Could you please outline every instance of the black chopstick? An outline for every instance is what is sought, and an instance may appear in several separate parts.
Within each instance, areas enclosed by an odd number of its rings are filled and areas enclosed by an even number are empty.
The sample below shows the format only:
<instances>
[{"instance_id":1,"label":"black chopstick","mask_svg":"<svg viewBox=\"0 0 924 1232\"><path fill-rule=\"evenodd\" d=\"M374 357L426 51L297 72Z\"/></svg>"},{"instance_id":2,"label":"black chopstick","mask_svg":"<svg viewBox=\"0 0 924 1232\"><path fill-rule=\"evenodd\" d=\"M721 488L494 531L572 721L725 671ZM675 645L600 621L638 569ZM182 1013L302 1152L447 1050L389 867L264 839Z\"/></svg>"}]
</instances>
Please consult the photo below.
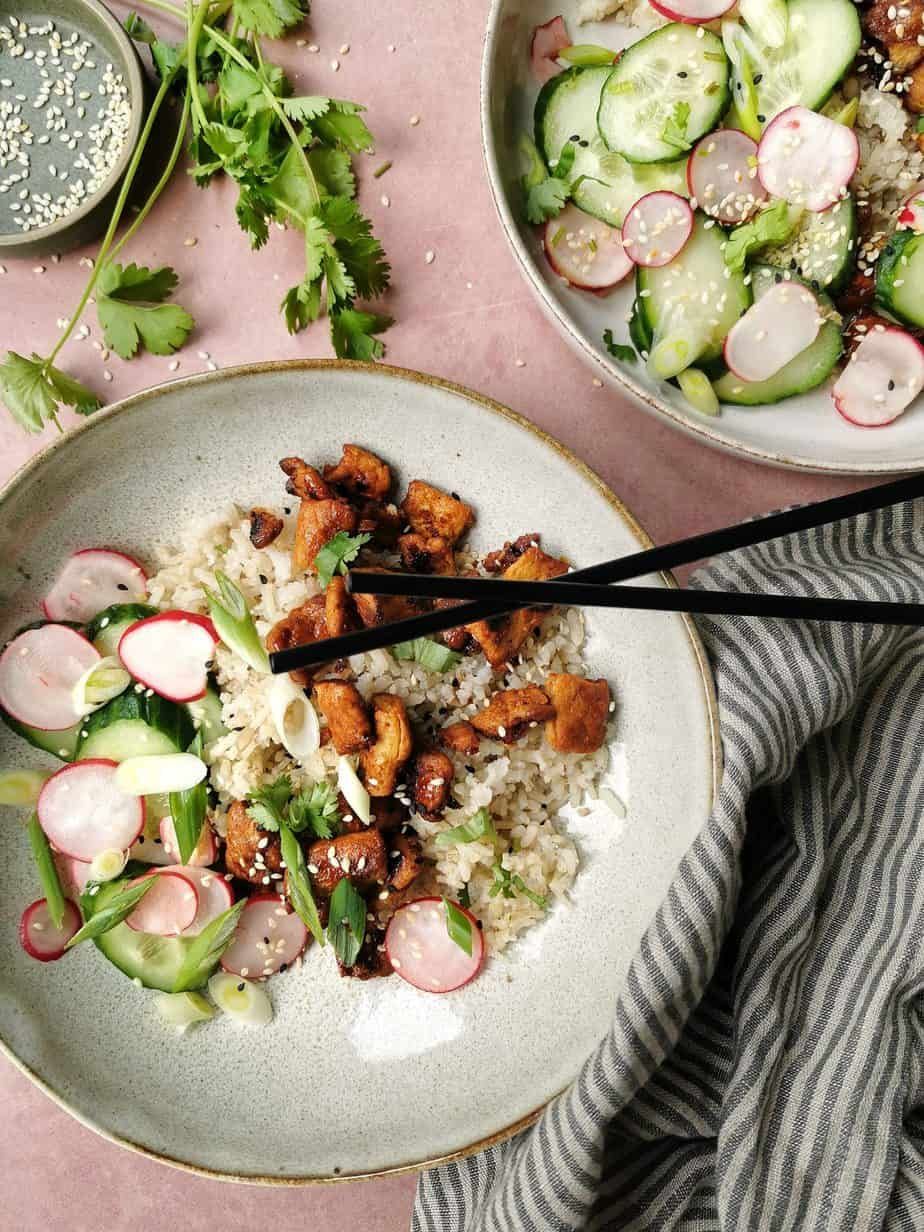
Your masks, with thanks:
<instances>
[{"instance_id":1,"label":"black chopstick","mask_svg":"<svg viewBox=\"0 0 924 1232\"><path fill-rule=\"evenodd\" d=\"M924 474L919 473L895 481L777 513L621 557L567 574L561 581L551 580L548 585L580 582L610 584L666 570L787 535L819 527L924 495ZM520 605L482 600L431 612L313 643L273 652L269 656L272 673L287 672L446 631L457 626L507 614ZM672 591L659 589L654 592L658 596L670 595ZM377 574L377 583L389 575Z\"/></svg>"}]
</instances>

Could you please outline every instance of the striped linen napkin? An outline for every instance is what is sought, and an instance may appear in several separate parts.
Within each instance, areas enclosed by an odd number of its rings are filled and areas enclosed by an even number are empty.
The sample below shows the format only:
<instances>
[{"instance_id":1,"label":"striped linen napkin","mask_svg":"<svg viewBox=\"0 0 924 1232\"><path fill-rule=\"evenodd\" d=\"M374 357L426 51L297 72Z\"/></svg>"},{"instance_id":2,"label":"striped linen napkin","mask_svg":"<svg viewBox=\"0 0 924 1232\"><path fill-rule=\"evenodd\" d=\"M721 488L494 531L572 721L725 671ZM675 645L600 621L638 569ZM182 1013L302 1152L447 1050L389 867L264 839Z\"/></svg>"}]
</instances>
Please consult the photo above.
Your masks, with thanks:
<instances>
[{"instance_id":1,"label":"striped linen napkin","mask_svg":"<svg viewBox=\"0 0 924 1232\"><path fill-rule=\"evenodd\" d=\"M632 965L609 1035L587 1061L579 1077L528 1132L478 1156L428 1172L419 1183L413 1225L416 1232L558 1232L565 1229L701 1232L920 1232L924 1227L924 634L922 630L706 617L699 625L714 666L724 741L725 771L716 809L684 862ZM729 555L698 573L693 584L702 587L924 602L924 500Z\"/></svg>"}]
</instances>

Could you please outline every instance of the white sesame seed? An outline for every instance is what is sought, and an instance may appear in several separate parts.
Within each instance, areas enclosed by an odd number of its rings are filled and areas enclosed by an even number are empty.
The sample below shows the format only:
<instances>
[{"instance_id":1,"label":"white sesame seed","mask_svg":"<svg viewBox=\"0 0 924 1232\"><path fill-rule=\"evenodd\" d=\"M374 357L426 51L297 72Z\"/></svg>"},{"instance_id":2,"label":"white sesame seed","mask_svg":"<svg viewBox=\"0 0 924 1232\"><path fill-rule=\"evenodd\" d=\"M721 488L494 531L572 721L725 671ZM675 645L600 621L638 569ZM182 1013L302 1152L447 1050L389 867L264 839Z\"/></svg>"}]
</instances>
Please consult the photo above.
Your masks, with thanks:
<instances>
[{"instance_id":1,"label":"white sesame seed","mask_svg":"<svg viewBox=\"0 0 924 1232\"><path fill-rule=\"evenodd\" d=\"M410 126L415 127L420 124L420 117L418 114L414 114L409 118L409 122Z\"/></svg>"},{"instance_id":2,"label":"white sesame seed","mask_svg":"<svg viewBox=\"0 0 924 1232\"><path fill-rule=\"evenodd\" d=\"M433 250L427 250L424 257L425 263L429 265L433 263L435 259L435 254Z\"/></svg>"}]
</instances>

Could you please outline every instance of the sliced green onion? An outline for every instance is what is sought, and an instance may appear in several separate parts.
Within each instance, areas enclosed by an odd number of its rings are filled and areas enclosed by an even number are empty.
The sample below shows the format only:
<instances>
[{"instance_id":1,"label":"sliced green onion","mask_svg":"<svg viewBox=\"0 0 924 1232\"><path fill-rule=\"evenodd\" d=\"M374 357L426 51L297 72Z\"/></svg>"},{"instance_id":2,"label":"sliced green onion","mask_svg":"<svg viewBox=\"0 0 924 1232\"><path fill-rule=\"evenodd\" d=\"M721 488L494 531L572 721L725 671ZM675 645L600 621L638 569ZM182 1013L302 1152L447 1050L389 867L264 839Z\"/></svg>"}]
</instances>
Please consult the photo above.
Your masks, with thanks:
<instances>
[{"instance_id":1,"label":"sliced green onion","mask_svg":"<svg viewBox=\"0 0 924 1232\"><path fill-rule=\"evenodd\" d=\"M38 872L43 895L46 901L50 918L57 929L63 925L65 899L60 883L49 844L36 816L34 813L28 822L28 835L31 848Z\"/></svg>"},{"instance_id":2,"label":"sliced green onion","mask_svg":"<svg viewBox=\"0 0 924 1232\"><path fill-rule=\"evenodd\" d=\"M109 899L105 906L91 914L82 927L67 943L67 948L72 948L86 940L92 940L104 934L123 922L153 885L156 877L148 876L132 885L128 885ZM84 902L92 902L91 895L84 895Z\"/></svg>"},{"instance_id":3,"label":"sliced green onion","mask_svg":"<svg viewBox=\"0 0 924 1232\"><path fill-rule=\"evenodd\" d=\"M344 877L338 883L331 897L327 937L339 961L345 966L353 966L364 941L366 924L366 905L364 899L355 889L348 878Z\"/></svg>"},{"instance_id":4,"label":"sliced green onion","mask_svg":"<svg viewBox=\"0 0 924 1232\"><path fill-rule=\"evenodd\" d=\"M101 659L84 673L73 687L72 696L76 713L81 717L85 717L125 691L133 679L116 656L108 656Z\"/></svg>"},{"instance_id":5,"label":"sliced green onion","mask_svg":"<svg viewBox=\"0 0 924 1232\"><path fill-rule=\"evenodd\" d=\"M916 126L916 132L920 134L924 132L924 116L920 116L917 121Z\"/></svg>"},{"instance_id":6,"label":"sliced green onion","mask_svg":"<svg viewBox=\"0 0 924 1232\"><path fill-rule=\"evenodd\" d=\"M97 854L90 863L89 880L98 883L112 881L121 875L127 863L129 853L116 849L109 849Z\"/></svg>"},{"instance_id":7,"label":"sliced green onion","mask_svg":"<svg viewBox=\"0 0 924 1232\"><path fill-rule=\"evenodd\" d=\"M225 645L236 653L254 670L269 674L269 659L264 645L260 638L242 592L232 583L222 571L216 570L215 575L219 590L218 594L206 587L205 592L210 611L210 616L217 632Z\"/></svg>"},{"instance_id":8,"label":"sliced green onion","mask_svg":"<svg viewBox=\"0 0 924 1232\"><path fill-rule=\"evenodd\" d=\"M393 164L391 160L387 160L376 169L373 174L376 179L380 178L390 170Z\"/></svg>"},{"instance_id":9,"label":"sliced green onion","mask_svg":"<svg viewBox=\"0 0 924 1232\"><path fill-rule=\"evenodd\" d=\"M850 100L840 108L833 111L828 118L849 128L854 128L856 123L859 111L859 98L855 98Z\"/></svg>"},{"instance_id":10,"label":"sliced green onion","mask_svg":"<svg viewBox=\"0 0 924 1232\"><path fill-rule=\"evenodd\" d=\"M306 695L305 690L294 682L289 674L285 673L275 677L270 688L269 701L270 711L279 741L295 761L302 762L320 749L320 726L315 708Z\"/></svg>"},{"instance_id":11,"label":"sliced green onion","mask_svg":"<svg viewBox=\"0 0 924 1232\"><path fill-rule=\"evenodd\" d=\"M189 939L185 957L174 981L173 992L184 992L200 988L205 984L233 937L248 899L241 899L212 921L197 935Z\"/></svg>"},{"instance_id":12,"label":"sliced green onion","mask_svg":"<svg viewBox=\"0 0 924 1232\"><path fill-rule=\"evenodd\" d=\"M614 63L617 57L618 53L608 48L599 45L587 44L570 45L560 52L558 58L569 64L577 66L603 66Z\"/></svg>"},{"instance_id":13,"label":"sliced green onion","mask_svg":"<svg viewBox=\"0 0 924 1232\"><path fill-rule=\"evenodd\" d=\"M218 1007L231 1018L240 1024L252 1026L265 1026L272 1020L273 1014L272 1005L265 991L257 984L227 972L218 972L208 982L208 992Z\"/></svg>"},{"instance_id":14,"label":"sliced green onion","mask_svg":"<svg viewBox=\"0 0 924 1232\"><path fill-rule=\"evenodd\" d=\"M757 109L757 95L750 58L745 45L749 40L739 24L733 21L723 21L722 26L722 39L726 54L733 67L733 88L732 93L734 109L743 131L755 141L759 141L762 134L762 126Z\"/></svg>"},{"instance_id":15,"label":"sliced green onion","mask_svg":"<svg viewBox=\"0 0 924 1232\"><path fill-rule=\"evenodd\" d=\"M204 776L201 780L186 789L169 793L169 807L177 843L181 864L188 864L197 848L206 818L208 806L208 791ZM189 754L201 760L203 752L203 736L200 728L189 747Z\"/></svg>"},{"instance_id":16,"label":"sliced green onion","mask_svg":"<svg viewBox=\"0 0 924 1232\"><path fill-rule=\"evenodd\" d=\"M371 800L368 792L358 777L352 763L348 757L344 755L339 758L337 767L338 787L356 817L366 825L371 824Z\"/></svg>"},{"instance_id":17,"label":"sliced green onion","mask_svg":"<svg viewBox=\"0 0 924 1232\"><path fill-rule=\"evenodd\" d=\"M159 993L154 998L154 1004L164 1020L168 1025L184 1030L195 1023L209 1020L214 1017L214 1009L203 995L197 992L183 992L181 993Z\"/></svg>"},{"instance_id":18,"label":"sliced green onion","mask_svg":"<svg viewBox=\"0 0 924 1232\"><path fill-rule=\"evenodd\" d=\"M435 841L437 845L444 846L469 843L482 839L495 840L497 835L491 816L487 808L480 808L468 821L440 833L436 837Z\"/></svg>"},{"instance_id":19,"label":"sliced green onion","mask_svg":"<svg viewBox=\"0 0 924 1232\"><path fill-rule=\"evenodd\" d=\"M157 793L177 793L186 791L194 787L205 779L208 769L204 761L193 753L170 753L157 755L144 755L128 758L120 764L115 773L115 785L129 795L145 796Z\"/></svg>"},{"instance_id":20,"label":"sliced green onion","mask_svg":"<svg viewBox=\"0 0 924 1232\"><path fill-rule=\"evenodd\" d=\"M8 770L0 772L0 805L15 807L34 807L42 787L51 773L32 770Z\"/></svg>"},{"instance_id":21,"label":"sliced green onion","mask_svg":"<svg viewBox=\"0 0 924 1232\"><path fill-rule=\"evenodd\" d=\"M304 856L300 843L291 830L284 826L280 830L281 855L287 870L287 883L289 900L296 913L322 947L324 944L324 934L316 904L313 896Z\"/></svg>"},{"instance_id":22,"label":"sliced green onion","mask_svg":"<svg viewBox=\"0 0 924 1232\"><path fill-rule=\"evenodd\" d=\"M458 664L463 656L444 645L426 637L420 637L407 642L395 644L391 649L393 656L400 661L412 660L417 662L426 670L434 672L445 672Z\"/></svg>"},{"instance_id":23,"label":"sliced green onion","mask_svg":"<svg viewBox=\"0 0 924 1232\"><path fill-rule=\"evenodd\" d=\"M447 931L450 937L469 957L473 954L473 942L472 925L470 919L455 903L443 896L442 900L446 913Z\"/></svg>"},{"instance_id":24,"label":"sliced green onion","mask_svg":"<svg viewBox=\"0 0 924 1232\"><path fill-rule=\"evenodd\" d=\"M721 406L710 381L700 369L690 368L678 374L677 381L686 399L694 409L705 415L712 416L718 416L721 412Z\"/></svg>"}]
</instances>

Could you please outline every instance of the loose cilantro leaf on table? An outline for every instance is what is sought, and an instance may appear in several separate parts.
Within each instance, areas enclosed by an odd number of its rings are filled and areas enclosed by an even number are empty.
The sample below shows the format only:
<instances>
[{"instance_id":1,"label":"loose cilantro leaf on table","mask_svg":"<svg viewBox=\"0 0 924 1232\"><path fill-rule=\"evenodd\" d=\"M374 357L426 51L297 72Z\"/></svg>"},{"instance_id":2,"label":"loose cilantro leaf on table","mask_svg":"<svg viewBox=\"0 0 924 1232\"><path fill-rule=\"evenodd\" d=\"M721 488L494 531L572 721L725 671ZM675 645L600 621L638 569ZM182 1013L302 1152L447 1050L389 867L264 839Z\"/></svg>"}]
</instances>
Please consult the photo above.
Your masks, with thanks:
<instances>
[{"instance_id":1,"label":"loose cilantro leaf on table","mask_svg":"<svg viewBox=\"0 0 924 1232\"><path fill-rule=\"evenodd\" d=\"M0 397L16 421L29 433L40 433L48 422L58 423L57 415L61 406L72 406L79 414L86 415L98 409L102 404L94 393L34 352L30 359L10 350L0 366Z\"/></svg>"},{"instance_id":2,"label":"loose cilantro leaf on table","mask_svg":"<svg viewBox=\"0 0 924 1232\"><path fill-rule=\"evenodd\" d=\"M104 268L97 284L97 312L107 345L124 359L131 359L142 346L152 354L170 355L184 344L194 325L193 318L179 305L166 303L178 282L177 273L168 267L153 270L131 264L125 267L113 262Z\"/></svg>"}]
</instances>

